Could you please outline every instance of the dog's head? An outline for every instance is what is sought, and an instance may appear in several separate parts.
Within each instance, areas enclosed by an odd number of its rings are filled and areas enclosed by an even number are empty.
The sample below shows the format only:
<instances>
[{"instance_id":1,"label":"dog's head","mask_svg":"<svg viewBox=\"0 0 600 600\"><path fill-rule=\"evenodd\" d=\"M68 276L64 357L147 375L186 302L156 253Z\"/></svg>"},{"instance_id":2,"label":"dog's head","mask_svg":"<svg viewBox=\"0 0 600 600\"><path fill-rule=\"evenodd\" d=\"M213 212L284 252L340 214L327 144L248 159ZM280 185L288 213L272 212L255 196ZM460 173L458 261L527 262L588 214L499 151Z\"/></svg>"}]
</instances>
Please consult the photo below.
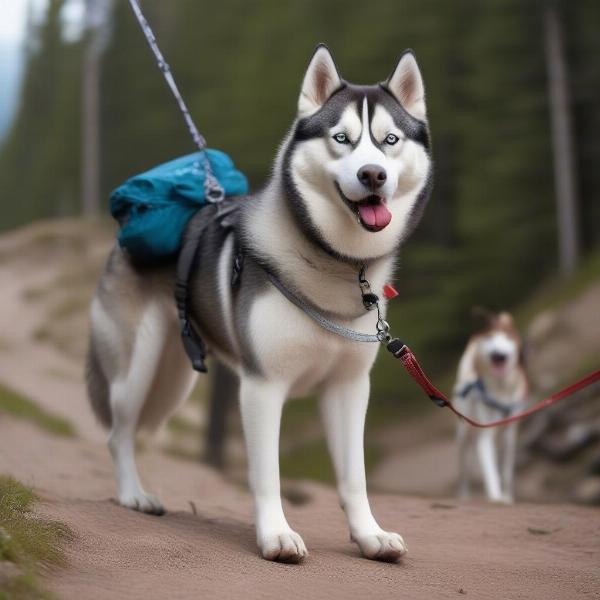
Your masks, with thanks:
<instances>
[{"instance_id":1,"label":"dog's head","mask_svg":"<svg viewBox=\"0 0 600 600\"><path fill-rule=\"evenodd\" d=\"M352 85L341 79L329 50L324 46L319 46L311 60L304 78L298 104L297 120L284 148L284 164L285 182L292 209L307 233L331 253L355 259L375 258L392 252L418 222L427 199L431 166L423 80L413 53L405 51L390 77L379 85L365 86Z\"/></svg>"},{"instance_id":2,"label":"dog's head","mask_svg":"<svg viewBox=\"0 0 600 600\"><path fill-rule=\"evenodd\" d=\"M522 361L521 340L511 315L505 311L498 314L490 313L485 313L482 330L475 337L477 344L476 364L480 374L487 375L499 380L503 379L510 375Z\"/></svg>"}]
</instances>

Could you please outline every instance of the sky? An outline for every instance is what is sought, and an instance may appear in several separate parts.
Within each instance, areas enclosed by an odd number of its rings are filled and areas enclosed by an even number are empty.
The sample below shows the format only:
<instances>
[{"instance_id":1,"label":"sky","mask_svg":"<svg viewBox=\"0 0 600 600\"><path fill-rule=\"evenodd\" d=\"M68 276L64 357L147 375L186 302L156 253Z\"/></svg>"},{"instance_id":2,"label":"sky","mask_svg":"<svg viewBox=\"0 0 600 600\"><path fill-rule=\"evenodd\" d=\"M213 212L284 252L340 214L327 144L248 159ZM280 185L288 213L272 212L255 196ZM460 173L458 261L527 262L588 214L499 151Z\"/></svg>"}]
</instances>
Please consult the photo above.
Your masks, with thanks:
<instances>
[{"instance_id":1,"label":"sky","mask_svg":"<svg viewBox=\"0 0 600 600\"><path fill-rule=\"evenodd\" d=\"M27 0L2 0L0 3L0 8L2 12L2 19L0 19L0 43L15 42L19 40L22 32L25 21L27 8Z\"/></svg>"},{"instance_id":2,"label":"sky","mask_svg":"<svg viewBox=\"0 0 600 600\"><path fill-rule=\"evenodd\" d=\"M1 45L18 43L21 39L25 24L27 15L27 11L29 0L0 0L0 11L2 14L0 21L0 43Z\"/></svg>"},{"instance_id":3,"label":"sky","mask_svg":"<svg viewBox=\"0 0 600 600\"><path fill-rule=\"evenodd\" d=\"M0 0L0 10L2 14L0 22L0 140L3 138L9 126L15 111L18 94L22 73L22 64L21 43L27 15L28 0Z\"/></svg>"},{"instance_id":4,"label":"sky","mask_svg":"<svg viewBox=\"0 0 600 600\"><path fill-rule=\"evenodd\" d=\"M18 106L19 94L23 73L23 37L30 7L33 11L33 18L37 20L42 19L48 4L48 0L0 0L0 142L4 138L9 128ZM65 41L74 41L80 37L83 18L83 0L67 0L61 14L63 22L63 34Z\"/></svg>"},{"instance_id":5,"label":"sky","mask_svg":"<svg viewBox=\"0 0 600 600\"><path fill-rule=\"evenodd\" d=\"M0 0L0 143L5 136L13 119L18 105L19 93L23 72L23 38L29 11L33 10L32 16L37 22L42 18L48 5L48 0ZM85 16L85 9L84 0L67 0L61 10L62 32L63 40L67 43L76 41L81 38Z\"/></svg>"},{"instance_id":6,"label":"sky","mask_svg":"<svg viewBox=\"0 0 600 600\"><path fill-rule=\"evenodd\" d=\"M30 9L33 9L33 18L37 21L42 19L48 4L48 0L0 0L0 143L5 136L13 119L18 105L19 93L23 72L23 38ZM67 43L76 41L81 38L85 16L85 9L84 0L67 0L61 10L62 32L63 40Z\"/></svg>"}]
</instances>

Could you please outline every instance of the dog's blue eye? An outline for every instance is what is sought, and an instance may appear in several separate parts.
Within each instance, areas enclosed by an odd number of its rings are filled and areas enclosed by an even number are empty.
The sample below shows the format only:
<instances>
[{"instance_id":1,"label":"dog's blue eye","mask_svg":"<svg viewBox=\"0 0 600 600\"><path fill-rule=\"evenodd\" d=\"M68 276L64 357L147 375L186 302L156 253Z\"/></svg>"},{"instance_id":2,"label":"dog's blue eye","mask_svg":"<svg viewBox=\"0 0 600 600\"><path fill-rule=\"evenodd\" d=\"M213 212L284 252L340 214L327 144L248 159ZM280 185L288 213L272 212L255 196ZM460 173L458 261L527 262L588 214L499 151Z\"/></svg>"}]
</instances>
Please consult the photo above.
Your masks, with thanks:
<instances>
[{"instance_id":1,"label":"dog's blue eye","mask_svg":"<svg viewBox=\"0 0 600 600\"><path fill-rule=\"evenodd\" d=\"M338 133L333 136L333 139L337 142L341 144L345 144L349 143L349 141L346 134L344 133Z\"/></svg>"},{"instance_id":2,"label":"dog's blue eye","mask_svg":"<svg viewBox=\"0 0 600 600\"><path fill-rule=\"evenodd\" d=\"M394 145L395 144L399 141L399 137L394 134L389 133L386 137L385 140L384 140L386 144L390 145Z\"/></svg>"}]
</instances>

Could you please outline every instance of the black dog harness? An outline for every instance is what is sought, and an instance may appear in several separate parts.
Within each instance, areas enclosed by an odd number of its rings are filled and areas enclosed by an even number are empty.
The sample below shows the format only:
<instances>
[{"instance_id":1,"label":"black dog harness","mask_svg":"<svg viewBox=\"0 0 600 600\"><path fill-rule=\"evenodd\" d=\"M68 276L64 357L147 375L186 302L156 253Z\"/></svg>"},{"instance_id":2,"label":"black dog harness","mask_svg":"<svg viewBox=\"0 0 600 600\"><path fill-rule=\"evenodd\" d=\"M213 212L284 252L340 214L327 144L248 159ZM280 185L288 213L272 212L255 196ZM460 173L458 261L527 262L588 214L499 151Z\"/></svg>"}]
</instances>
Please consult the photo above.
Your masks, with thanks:
<instances>
[{"instance_id":1,"label":"black dog harness","mask_svg":"<svg viewBox=\"0 0 600 600\"><path fill-rule=\"evenodd\" d=\"M192 272L198 265L200 258L199 254L200 238L214 219L226 230L235 232L236 212L243 200L238 198L224 199L215 204L216 215L205 219L201 225L195 228L188 228L178 259L175 289L175 296L179 317L182 341L186 352L195 370L204 373L208 371L205 362L206 346L190 319L189 300L190 293L189 289ZM366 311L377 311L376 334L363 333L343 326L329 319L314 305L293 292L270 270L261 265L272 285L288 300L323 328L337 335L356 342L379 343L390 343L389 325L383 318L379 304L379 297L371 291L370 284L365 275L365 266L359 271L358 283L362 296L363 305ZM234 288L239 282L243 268L245 254L236 235L235 252L230 283Z\"/></svg>"},{"instance_id":2,"label":"black dog harness","mask_svg":"<svg viewBox=\"0 0 600 600\"><path fill-rule=\"evenodd\" d=\"M514 413L527 407L528 403L522 403L508 404L501 402L489 394L484 382L480 379L475 379L477 380L465 384L462 389L458 392L458 396L464 399L473 393L475 393L477 398L484 404L489 407L500 412L503 417L507 417Z\"/></svg>"},{"instance_id":3,"label":"black dog harness","mask_svg":"<svg viewBox=\"0 0 600 600\"><path fill-rule=\"evenodd\" d=\"M175 289L175 298L178 312L182 342L194 369L199 372L206 373L207 369L205 362L207 352L205 344L192 322L190 316L190 290L189 290L192 273L199 263L199 256L200 238L215 219L226 230L233 231L235 220L234 215L243 199L236 198L229 200L222 200L214 205L217 213L211 218L206 218L201 225L194 229L188 228L182 246L177 263ZM234 261L232 277L232 285L237 285L243 265L243 255L238 251Z\"/></svg>"}]
</instances>

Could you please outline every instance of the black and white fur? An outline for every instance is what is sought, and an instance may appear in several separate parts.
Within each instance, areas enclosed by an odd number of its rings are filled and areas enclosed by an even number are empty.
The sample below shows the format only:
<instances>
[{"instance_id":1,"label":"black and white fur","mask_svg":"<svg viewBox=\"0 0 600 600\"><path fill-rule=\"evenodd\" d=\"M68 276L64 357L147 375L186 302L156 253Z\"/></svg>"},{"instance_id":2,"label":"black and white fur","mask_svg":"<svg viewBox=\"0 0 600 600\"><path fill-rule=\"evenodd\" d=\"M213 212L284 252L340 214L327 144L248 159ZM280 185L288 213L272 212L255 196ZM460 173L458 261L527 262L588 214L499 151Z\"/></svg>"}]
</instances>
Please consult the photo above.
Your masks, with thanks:
<instances>
[{"instance_id":1,"label":"black and white fur","mask_svg":"<svg viewBox=\"0 0 600 600\"><path fill-rule=\"evenodd\" d=\"M375 329L375 314L364 311L357 282L359 266L365 264L373 290L380 295L385 282L391 278L396 250L418 222L429 194L431 166L423 82L413 53L405 51L387 82L372 86L356 86L341 80L328 48L319 46L312 58L303 81L296 118L277 155L270 181L261 192L240 201L236 230L227 232L213 220L215 207L203 208L190 224L189 232L211 220L201 239L200 262L192 277L192 317L211 350L241 378L240 404L248 454L250 484L254 497L258 547L266 559L296 562L308 554L302 538L288 525L281 502L278 454L280 419L285 399L315 391L320 394L320 406L338 482L340 500L348 520L351 537L366 558L397 561L407 550L401 535L382 529L371 513L367 496L363 450L363 430L369 395L369 375L379 344L352 342L323 330L270 284L265 270L275 273L288 288L340 324L371 334ZM156 515L164 511L158 499L141 486L134 458L134 434L139 427L157 427L188 395L196 379L180 343L173 295L174 267L136 268L117 246L113 251L91 307L92 334L88 363L88 390L97 415L110 429L109 446L114 462L120 504ZM237 245L243 248L245 258L240 283L232 289L231 276ZM381 227L381 217L361 218L372 209L359 206L367 202L392 221Z\"/></svg>"}]
</instances>

